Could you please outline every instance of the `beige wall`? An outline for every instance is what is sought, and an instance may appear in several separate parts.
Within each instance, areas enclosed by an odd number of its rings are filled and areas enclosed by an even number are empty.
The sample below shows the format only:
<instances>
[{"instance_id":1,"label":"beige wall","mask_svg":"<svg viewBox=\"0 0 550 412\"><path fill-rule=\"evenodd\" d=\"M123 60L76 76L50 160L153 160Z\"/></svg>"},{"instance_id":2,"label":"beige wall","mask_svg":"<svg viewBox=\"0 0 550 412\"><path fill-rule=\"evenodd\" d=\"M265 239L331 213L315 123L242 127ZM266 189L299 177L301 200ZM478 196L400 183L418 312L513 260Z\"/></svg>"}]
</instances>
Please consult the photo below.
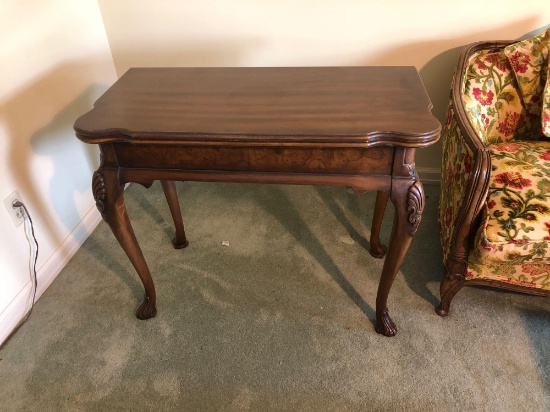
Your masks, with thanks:
<instances>
[{"instance_id":1,"label":"beige wall","mask_svg":"<svg viewBox=\"0 0 550 412\"><path fill-rule=\"evenodd\" d=\"M364 0L214 0L191 1L164 0L99 0L118 75L122 75L130 66L311 66L334 65L414 65L419 70L434 105L434 114L442 120L446 109L451 76L461 47L470 42L483 40L519 38L550 23L550 8L547 0L465 0L459 1L419 0L370 1ZM439 168L441 145L437 144L418 153L417 164L434 172Z\"/></svg>"},{"instance_id":2,"label":"beige wall","mask_svg":"<svg viewBox=\"0 0 550 412\"><path fill-rule=\"evenodd\" d=\"M24 0L2 0L0 13L0 201L17 189L28 208L35 225L35 232L40 246L38 264L42 274L53 256L69 252L67 248L77 248L74 230L94 206L90 180L92 172L97 166L98 156L96 149L86 146L76 139L72 128L75 118L91 108L93 101L117 78L98 5L96 0L49 0L44 2ZM16 228L2 203L0 209L0 342L6 337L14 323L22 316L30 292L29 245L23 225ZM39 279L42 291L49 279ZM50 272L60 269L50 265ZM79 233L81 238L87 234Z\"/></svg>"}]
</instances>

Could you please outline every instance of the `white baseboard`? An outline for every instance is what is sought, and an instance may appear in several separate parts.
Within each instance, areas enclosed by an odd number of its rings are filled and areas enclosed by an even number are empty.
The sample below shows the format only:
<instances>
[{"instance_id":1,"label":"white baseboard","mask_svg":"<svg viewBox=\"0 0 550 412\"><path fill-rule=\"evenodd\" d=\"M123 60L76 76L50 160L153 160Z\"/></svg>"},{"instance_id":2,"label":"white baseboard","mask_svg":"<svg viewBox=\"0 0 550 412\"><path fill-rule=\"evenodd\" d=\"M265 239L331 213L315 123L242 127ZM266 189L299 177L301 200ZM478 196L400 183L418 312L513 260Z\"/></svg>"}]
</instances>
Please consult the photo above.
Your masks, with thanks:
<instances>
[{"instance_id":1,"label":"white baseboard","mask_svg":"<svg viewBox=\"0 0 550 412\"><path fill-rule=\"evenodd\" d=\"M438 168L417 167L416 170L422 183L428 185L439 185L441 181L441 170Z\"/></svg>"},{"instance_id":2,"label":"white baseboard","mask_svg":"<svg viewBox=\"0 0 550 412\"><path fill-rule=\"evenodd\" d=\"M70 233L67 237L42 266L37 271L37 275L38 287L36 293L36 301L41 296L77 251L102 219L94 203L94 205ZM0 345L9 337L26 314L30 303L30 296L32 289L32 284L30 280L26 284L0 316Z\"/></svg>"}]
</instances>

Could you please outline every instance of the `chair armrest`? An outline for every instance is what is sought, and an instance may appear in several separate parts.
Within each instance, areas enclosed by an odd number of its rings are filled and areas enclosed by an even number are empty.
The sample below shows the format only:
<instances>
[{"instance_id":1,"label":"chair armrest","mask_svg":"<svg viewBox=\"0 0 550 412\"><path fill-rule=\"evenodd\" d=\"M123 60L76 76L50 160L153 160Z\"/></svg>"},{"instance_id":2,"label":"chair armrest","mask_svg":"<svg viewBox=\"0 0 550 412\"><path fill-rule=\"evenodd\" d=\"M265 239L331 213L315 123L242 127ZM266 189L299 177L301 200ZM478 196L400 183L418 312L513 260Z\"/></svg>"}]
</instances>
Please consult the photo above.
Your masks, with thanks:
<instances>
[{"instance_id":1,"label":"chair armrest","mask_svg":"<svg viewBox=\"0 0 550 412\"><path fill-rule=\"evenodd\" d=\"M490 153L484 142L472 124L463 104L464 80L468 69L470 56L481 49L501 47L509 42L482 42L469 45L462 53L453 80L451 92L451 102L449 106L447 120L442 132L443 147L442 168L442 182L439 217L440 216L441 238L447 274L463 276L466 272L471 234L475 233L475 222L486 200L491 169Z\"/></svg>"},{"instance_id":2,"label":"chair armrest","mask_svg":"<svg viewBox=\"0 0 550 412\"><path fill-rule=\"evenodd\" d=\"M477 135L472 136L464 135L461 128L452 101L449 106L447 119L441 134L443 145L441 193L439 212L441 239L444 255L444 260L448 273L464 274L466 270L470 235L472 231L474 222L482 207L487 194L490 171L490 156L488 150L482 146ZM476 145L472 148L473 141Z\"/></svg>"}]
</instances>

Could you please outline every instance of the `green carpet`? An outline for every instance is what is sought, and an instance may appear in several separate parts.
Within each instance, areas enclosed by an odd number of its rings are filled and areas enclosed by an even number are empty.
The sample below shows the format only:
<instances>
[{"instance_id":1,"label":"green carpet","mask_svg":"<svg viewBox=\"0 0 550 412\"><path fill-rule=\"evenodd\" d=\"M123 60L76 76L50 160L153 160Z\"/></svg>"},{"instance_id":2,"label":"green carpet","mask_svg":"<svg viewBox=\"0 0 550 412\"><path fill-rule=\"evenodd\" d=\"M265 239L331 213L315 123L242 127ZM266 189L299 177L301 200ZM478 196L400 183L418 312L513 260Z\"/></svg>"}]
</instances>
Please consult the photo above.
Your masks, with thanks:
<instances>
[{"instance_id":1,"label":"green carpet","mask_svg":"<svg viewBox=\"0 0 550 412\"><path fill-rule=\"evenodd\" d=\"M133 314L144 296L140 280L106 224L102 222L38 302L31 317L0 351L1 410L10 411L171 411L443 411L550 411L550 299L482 288L465 288L456 295L449 318L441 318L434 312L443 265L437 230L438 187L426 185L427 203L422 222L391 291L389 301L390 312L398 327L397 337L389 338L376 334L373 327L376 290L383 262L372 258L366 250L375 193L358 196L343 188L322 188L294 186L196 183L177 183L190 247L182 250L172 249L173 226L159 183L148 190L132 184L125 194L130 217L154 278L158 297L156 318L139 322ZM387 244L393 211L388 209L382 237Z\"/></svg>"}]
</instances>

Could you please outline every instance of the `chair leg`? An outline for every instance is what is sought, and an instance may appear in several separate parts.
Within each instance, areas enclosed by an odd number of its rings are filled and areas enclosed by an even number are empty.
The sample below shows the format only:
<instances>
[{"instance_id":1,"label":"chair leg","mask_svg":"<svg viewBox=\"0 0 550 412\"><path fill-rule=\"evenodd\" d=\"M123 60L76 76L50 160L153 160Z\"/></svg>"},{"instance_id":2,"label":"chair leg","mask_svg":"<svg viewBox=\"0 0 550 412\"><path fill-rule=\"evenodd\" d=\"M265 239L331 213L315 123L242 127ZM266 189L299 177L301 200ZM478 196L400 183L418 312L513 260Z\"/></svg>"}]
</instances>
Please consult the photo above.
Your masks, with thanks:
<instances>
[{"instance_id":1,"label":"chair leg","mask_svg":"<svg viewBox=\"0 0 550 412\"><path fill-rule=\"evenodd\" d=\"M449 313L451 301L455 295L465 284L465 277L461 274L453 274L446 271L446 274L440 285L440 294L441 300L439 305L436 310L437 314L443 317L447 316Z\"/></svg>"},{"instance_id":2,"label":"chair leg","mask_svg":"<svg viewBox=\"0 0 550 412\"><path fill-rule=\"evenodd\" d=\"M161 183L172 217L174 222L176 234L172 242L175 249L179 249L187 247L189 243L186 237L182 217L175 184L173 181L166 181L162 180Z\"/></svg>"}]
</instances>

